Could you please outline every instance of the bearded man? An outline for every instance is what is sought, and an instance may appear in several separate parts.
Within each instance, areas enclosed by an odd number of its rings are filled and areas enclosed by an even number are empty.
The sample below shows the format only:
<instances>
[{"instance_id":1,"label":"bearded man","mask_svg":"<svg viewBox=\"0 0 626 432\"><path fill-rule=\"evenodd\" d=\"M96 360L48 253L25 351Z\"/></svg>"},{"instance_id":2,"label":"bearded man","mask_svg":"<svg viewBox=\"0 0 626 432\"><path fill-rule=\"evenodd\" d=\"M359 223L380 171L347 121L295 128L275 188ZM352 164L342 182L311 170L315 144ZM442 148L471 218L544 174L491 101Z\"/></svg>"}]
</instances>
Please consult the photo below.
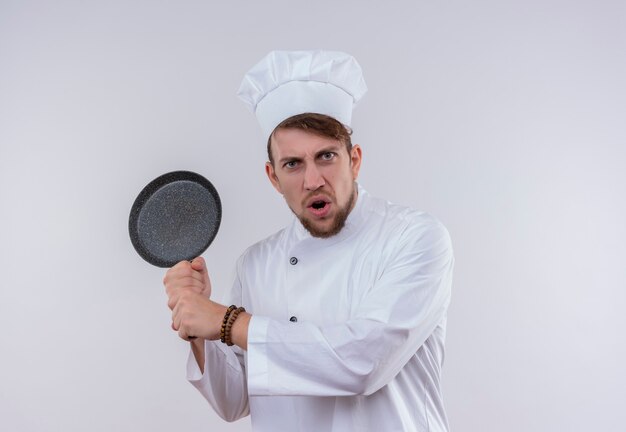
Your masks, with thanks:
<instances>
[{"instance_id":1,"label":"bearded man","mask_svg":"<svg viewBox=\"0 0 626 432\"><path fill-rule=\"evenodd\" d=\"M348 54L323 51L272 52L247 74L239 93L255 113L267 137L268 159L265 170L272 185L284 198L295 217L289 226L247 249L237 262L236 278L226 306L212 300L209 276L203 259L179 263L167 272L164 281L172 314L172 328L192 344L187 368L188 378L224 420L233 421L250 414L253 431L448 431L448 425L442 399L440 378L443 361L447 310L450 300L454 260L449 233L434 216L374 198L356 182L362 162L362 147L351 142L351 109L367 90L358 63Z\"/></svg>"}]
</instances>

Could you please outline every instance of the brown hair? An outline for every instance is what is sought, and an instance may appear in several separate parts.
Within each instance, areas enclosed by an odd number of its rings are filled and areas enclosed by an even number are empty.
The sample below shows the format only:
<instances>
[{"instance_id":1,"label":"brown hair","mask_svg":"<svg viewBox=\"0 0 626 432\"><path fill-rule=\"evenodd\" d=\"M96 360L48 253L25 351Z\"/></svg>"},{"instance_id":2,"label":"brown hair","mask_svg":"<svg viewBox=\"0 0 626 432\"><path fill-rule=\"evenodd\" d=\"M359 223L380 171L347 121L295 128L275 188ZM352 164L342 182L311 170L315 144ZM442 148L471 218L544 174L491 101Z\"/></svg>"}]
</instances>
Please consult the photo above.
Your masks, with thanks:
<instances>
[{"instance_id":1,"label":"brown hair","mask_svg":"<svg viewBox=\"0 0 626 432\"><path fill-rule=\"evenodd\" d=\"M271 150L271 140L275 132L280 129L297 129L321 136L337 140L344 143L349 155L352 148L351 136L352 130L344 125L340 122L332 117L323 114L313 113L303 113L287 118L278 124L268 139L267 146L268 159L273 166L274 162Z\"/></svg>"}]
</instances>

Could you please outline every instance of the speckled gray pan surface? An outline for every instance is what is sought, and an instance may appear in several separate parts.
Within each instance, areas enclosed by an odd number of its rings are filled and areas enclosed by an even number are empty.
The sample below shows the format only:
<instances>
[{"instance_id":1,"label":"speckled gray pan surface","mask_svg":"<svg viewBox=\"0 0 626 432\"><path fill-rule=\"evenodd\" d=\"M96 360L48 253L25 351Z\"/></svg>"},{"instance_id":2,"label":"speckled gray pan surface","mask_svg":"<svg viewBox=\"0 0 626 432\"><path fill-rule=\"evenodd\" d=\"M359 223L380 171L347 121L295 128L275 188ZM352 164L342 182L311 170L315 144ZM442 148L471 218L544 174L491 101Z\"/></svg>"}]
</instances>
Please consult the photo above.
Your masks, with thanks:
<instances>
[{"instance_id":1,"label":"speckled gray pan surface","mask_svg":"<svg viewBox=\"0 0 626 432\"><path fill-rule=\"evenodd\" d=\"M216 235L221 221L221 203L217 191L207 179L198 174L187 171L175 171L161 176L149 183L140 193L132 206L129 221L129 232L132 243L139 255L151 264L161 267L170 267L182 260L190 260L202 254L212 242Z\"/></svg>"}]
</instances>

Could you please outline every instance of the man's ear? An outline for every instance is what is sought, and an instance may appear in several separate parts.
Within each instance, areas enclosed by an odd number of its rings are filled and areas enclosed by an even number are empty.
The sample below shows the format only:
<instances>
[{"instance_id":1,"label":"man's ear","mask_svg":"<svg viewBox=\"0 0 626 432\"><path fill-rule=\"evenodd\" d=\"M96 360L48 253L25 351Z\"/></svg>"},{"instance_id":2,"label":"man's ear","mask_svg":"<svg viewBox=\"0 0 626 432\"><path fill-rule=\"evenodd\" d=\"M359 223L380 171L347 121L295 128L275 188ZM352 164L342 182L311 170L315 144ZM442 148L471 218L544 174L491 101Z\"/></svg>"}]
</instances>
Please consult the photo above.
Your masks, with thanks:
<instances>
[{"instance_id":1,"label":"man's ear","mask_svg":"<svg viewBox=\"0 0 626 432\"><path fill-rule=\"evenodd\" d=\"M352 147L350 154L351 162L351 168L354 180L358 179L358 176L360 169L362 158L362 151L361 147L357 144Z\"/></svg>"},{"instance_id":2,"label":"man's ear","mask_svg":"<svg viewBox=\"0 0 626 432\"><path fill-rule=\"evenodd\" d=\"M265 171L268 178L273 186L278 192L278 193L282 194L282 190L280 186L280 184L275 172L274 167L271 162L267 161L265 165Z\"/></svg>"}]
</instances>

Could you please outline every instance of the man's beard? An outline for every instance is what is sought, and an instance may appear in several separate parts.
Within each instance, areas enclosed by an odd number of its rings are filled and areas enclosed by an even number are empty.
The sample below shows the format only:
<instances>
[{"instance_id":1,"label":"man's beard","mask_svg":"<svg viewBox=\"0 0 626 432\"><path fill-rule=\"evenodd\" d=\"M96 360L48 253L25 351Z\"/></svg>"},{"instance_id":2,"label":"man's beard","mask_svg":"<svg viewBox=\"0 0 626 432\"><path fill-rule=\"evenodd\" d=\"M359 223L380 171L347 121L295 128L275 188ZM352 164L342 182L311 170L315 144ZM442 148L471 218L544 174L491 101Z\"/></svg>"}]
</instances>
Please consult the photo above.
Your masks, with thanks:
<instances>
[{"instance_id":1,"label":"man's beard","mask_svg":"<svg viewBox=\"0 0 626 432\"><path fill-rule=\"evenodd\" d=\"M338 208L330 227L324 230L317 227L315 225L311 220L303 216L296 215L304 227L313 237L322 238L329 238L339 233L343 228L350 212L351 211L356 198L356 187L353 187L351 194L345 206Z\"/></svg>"}]
</instances>

